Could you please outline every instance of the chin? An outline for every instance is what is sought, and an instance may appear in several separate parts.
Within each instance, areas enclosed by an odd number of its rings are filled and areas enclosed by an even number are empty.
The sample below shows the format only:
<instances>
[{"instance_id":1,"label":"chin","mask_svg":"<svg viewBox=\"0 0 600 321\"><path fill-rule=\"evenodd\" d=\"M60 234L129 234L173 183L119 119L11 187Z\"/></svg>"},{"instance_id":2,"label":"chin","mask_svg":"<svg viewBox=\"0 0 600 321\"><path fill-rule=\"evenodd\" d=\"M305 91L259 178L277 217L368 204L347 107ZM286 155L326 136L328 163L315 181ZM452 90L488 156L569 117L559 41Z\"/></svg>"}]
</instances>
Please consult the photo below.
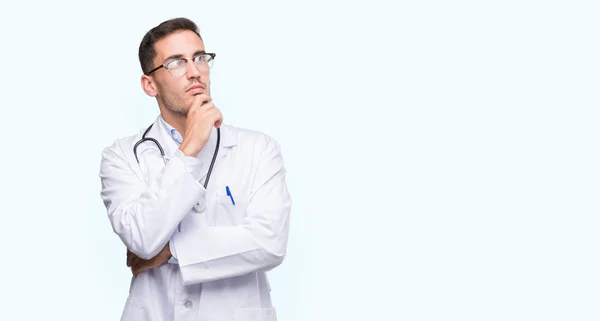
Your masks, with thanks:
<instances>
[{"instance_id":1,"label":"chin","mask_svg":"<svg viewBox=\"0 0 600 321\"><path fill-rule=\"evenodd\" d=\"M178 107L174 108L169 108L169 110L175 114L184 115L182 116L187 116L188 113L190 109L189 107Z\"/></svg>"},{"instance_id":2,"label":"chin","mask_svg":"<svg viewBox=\"0 0 600 321\"><path fill-rule=\"evenodd\" d=\"M181 108L180 113L181 114L187 116L189 112L190 108L188 107L183 107L185 108Z\"/></svg>"}]
</instances>

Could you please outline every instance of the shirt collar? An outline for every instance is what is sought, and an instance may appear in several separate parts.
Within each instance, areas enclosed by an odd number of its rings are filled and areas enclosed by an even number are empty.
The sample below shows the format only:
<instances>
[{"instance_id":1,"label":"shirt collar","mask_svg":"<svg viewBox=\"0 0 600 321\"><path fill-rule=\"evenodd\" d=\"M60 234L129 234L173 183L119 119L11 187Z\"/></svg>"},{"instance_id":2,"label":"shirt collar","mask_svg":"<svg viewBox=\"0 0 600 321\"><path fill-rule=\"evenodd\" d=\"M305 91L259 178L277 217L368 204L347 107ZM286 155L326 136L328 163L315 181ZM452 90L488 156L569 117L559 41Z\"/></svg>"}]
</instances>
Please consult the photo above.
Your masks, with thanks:
<instances>
[{"instance_id":1,"label":"shirt collar","mask_svg":"<svg viewBox=\"0 0 600 321\"><path fill-rule=\"evenodd\" d=\"M161 115L160 117L159 115L159 120L162 125L171 138L176 142L178 146L182 144L183 139L182 135L173 127L166 122Z\"/></svg>"},{"instance_id":2,"label":"shirt collar","mask_svg":"<svg viewBox=\"0 0 600 321\"><path fill-rule=\"evenodd\" d=\"M155 122L155 130L158 130L162 132L172 139L175 144L179 147L182 143L183 139L182 135L172 126L166 122L160 114ZM237 145L237 131L230 126L222 125L221 128L222 135L220 143L220 147L232 147ZM207 143L208 149L214 150L214 146L216 146L217 134L214 127ZM212 153L211 151L210 157L212 157ZM199 154L203 154L202 152Z\"/></svg>"}]
</instances>

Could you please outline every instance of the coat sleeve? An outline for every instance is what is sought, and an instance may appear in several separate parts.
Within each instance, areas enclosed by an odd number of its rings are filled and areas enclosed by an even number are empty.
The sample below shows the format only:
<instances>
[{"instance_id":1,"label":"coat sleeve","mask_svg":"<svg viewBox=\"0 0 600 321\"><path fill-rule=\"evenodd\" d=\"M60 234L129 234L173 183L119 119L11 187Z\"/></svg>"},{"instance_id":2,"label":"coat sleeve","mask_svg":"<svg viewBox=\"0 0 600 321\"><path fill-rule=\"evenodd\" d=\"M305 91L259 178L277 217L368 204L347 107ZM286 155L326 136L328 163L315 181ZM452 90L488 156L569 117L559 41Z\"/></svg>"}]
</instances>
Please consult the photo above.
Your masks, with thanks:
<instances>
[{"instance_id":1,"label":"coat sleeve","mask_svg":"<svg viewBox=\"0 0 600 321\"><path fill-rule=\"evenodd\" d=\"M113 229L128 249L142 259L150 259L160 252L167 243L180 222L199 198L203 197L205 190L193 177L187 169L183 158L179 153L169 161L155 178L147 184L143 179L134 172L119 145L116 143L102 151L100 171L101 187L101 196Z\"/></svg>"},{"instance_id":2,"label":"coat sleeve","mask_svg":"<svg viewBox=\"0 0 600 321\"><path fill-rule=\"evenodd\" d=\"M244 219L242 224L234 226L208 227L175 232L172 241L175 248L184 284L187 285L243 275L255 271L268 271L282 263L286 252L289 228L289 216L291 208L291 199L286 186L285 177L286 173L279 145L271 139L262 152L252 188L254 192L248 202Z\"/></svg>"}]
</instances>

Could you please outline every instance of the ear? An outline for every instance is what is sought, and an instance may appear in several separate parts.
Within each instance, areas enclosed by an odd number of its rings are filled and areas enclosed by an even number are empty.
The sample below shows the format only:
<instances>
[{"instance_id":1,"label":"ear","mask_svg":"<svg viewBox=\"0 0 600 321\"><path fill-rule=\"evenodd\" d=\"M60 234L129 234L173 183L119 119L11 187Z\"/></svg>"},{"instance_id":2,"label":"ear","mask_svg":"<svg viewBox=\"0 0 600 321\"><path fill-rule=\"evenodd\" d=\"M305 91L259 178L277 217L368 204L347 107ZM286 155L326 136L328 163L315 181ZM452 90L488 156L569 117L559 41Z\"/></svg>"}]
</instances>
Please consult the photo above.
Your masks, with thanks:
<instances>
[{"instance_id":1,"label":"ear","mask_svg":"<svg viewBox=\"0 0 600 321\"><path fill-rule=\"evenodd\" d=\"M146 75L142 75L141 80L141 84L142 88L146 94L152 97L153 97L157 96L158 92L154 80L151 76Z\"/></svg>"}]
</instances>

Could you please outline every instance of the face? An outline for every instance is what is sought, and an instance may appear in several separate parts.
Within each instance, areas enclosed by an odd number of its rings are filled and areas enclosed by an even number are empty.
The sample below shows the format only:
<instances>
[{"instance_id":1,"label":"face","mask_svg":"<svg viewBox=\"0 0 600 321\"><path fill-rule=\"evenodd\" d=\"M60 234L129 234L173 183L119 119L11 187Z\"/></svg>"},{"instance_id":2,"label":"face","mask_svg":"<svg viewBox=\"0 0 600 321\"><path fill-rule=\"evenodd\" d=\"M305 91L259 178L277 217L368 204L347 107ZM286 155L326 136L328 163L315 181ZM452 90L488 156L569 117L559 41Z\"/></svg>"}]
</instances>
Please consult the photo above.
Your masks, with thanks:
<instances>
[{"instance_id":1,"label":"face","mask_svg":"<svg viewBox=\"0 0 600 321\"><path fill-rule=\"evenodd\" d=\"M160 68L148 76L146 75L142 76L142 85L147 94L156 97L161 111L169 113L175 116L186 116L194 100L194 96L204 93L209 94L209 77L210 69L206 65L199 68L190 59L185 66L186 72L181 77L172 76L166 68ZM198 54L205 51L204 45L201 39L192 31L187 30L183 31L178 31L167 36L155 43L156 56L154 60L154 67L156 67L178 58L192 58Z\"/></svg>"}]
</instances>

